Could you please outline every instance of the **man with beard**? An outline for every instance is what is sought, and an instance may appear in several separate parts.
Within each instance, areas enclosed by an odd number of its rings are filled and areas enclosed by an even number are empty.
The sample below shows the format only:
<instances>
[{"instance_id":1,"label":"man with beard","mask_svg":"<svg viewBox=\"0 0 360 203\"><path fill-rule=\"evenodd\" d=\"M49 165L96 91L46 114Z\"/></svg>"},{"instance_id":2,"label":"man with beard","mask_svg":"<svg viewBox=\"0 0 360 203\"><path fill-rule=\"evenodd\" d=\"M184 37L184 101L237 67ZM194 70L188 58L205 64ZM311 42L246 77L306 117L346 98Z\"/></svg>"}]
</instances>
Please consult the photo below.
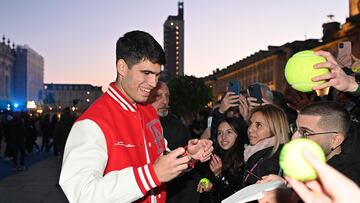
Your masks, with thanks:
<instances>
[{"instance_id":1,"label":"man with beard","mask_svg":"<svg viewBox=\"0 0 360 203\"><path fill-rule=\"evenodd\" d=\"M168 86L163 81L159 81L156 86L151 92L149 99L149 101L156 110L160 118L160 120L163 130L163 134L168 144L168 148L171 150L181 147L185 146L190 138L190 132L182 122L174 115L169 112L169 100L170 94ZM195 176L196 172L195 170L185 173L179 177L167 183L167 203L179 203L198 202L199 197L199 193L196 192L196 184Z\"/></svg>"}]
</instances>

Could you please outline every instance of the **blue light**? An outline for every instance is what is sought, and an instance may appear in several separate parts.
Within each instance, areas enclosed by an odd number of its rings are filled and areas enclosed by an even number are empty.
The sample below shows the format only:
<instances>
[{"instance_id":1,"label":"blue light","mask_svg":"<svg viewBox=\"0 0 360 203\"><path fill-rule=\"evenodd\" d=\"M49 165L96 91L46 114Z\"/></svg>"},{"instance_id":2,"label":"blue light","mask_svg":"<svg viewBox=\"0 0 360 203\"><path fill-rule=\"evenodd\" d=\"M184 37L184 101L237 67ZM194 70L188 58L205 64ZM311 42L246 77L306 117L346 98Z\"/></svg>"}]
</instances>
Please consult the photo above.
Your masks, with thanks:
<instances>
[{"instance_id":1,"label":"blue light","mask_svg":"<svg viewBox=\"0 0 360 203\"><path fill-rule=\"evenodd\" d=\"M18 108L19 105L16 103L14 103L14 107L17 108Z\"/></svg>"}]
</instances>

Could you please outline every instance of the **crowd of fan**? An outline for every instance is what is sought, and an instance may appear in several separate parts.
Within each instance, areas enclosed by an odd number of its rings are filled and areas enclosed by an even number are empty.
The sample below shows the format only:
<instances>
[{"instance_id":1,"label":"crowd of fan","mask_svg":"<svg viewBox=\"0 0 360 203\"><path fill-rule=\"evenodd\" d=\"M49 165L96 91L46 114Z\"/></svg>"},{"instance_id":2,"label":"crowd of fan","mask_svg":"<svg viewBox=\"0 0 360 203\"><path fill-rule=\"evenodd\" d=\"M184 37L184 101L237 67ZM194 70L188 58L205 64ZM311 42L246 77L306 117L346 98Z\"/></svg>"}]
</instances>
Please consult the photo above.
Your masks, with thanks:
<instances>
[{"instance_id":1,"label":"crowd of fan","mask_svg":"<svg viewBox=\"0 0 360 203\"><path fill-rule=\"evenodd\" d=\"M56 114L50 115L51 114L36 115L29 112L20 112L6 111L0 114L0 147L3 147L3 160L13 162L13 171L22 171L26 170L28 166L26 166L25 161L27 155L33 153L53 153L55 156L62 155L67 137L70 131L72 125L75 120L75 116L71 112L69 108L65 108L60 116Z\"/></svg>"},{"instance_id":2,"label":"crowd of fan","mask_svg":"<svg viewBox=\"0 0 360 203\"><path fill-rule=\"evenodd\" d=\"M320 51L330 62L334 62L329 75L315 78L313 80L328 79L327 83L322 85L321 89L325 86L332 87L328 95L324 96L317 96L315 92L307 93L299 92L289 87L284 94L274 91L264 84L260 84L263 98L262 103L258 103L244 91L239 96L231 92L226 92L218 103L214 105L212 109L200 111L192 123L180 122L174 122L174 115L163 110L169 108L169 91L164 83L159 82L158 87L152 91L153 98L149 100L158 111L164 130L164 135L172 149L186 145L186 139L195 138L205 138L212 139L214 144L214 150L211 160L205 163L197 164L192 173L175 179L169 183L167 202L220 202L241 189L252 184L262 183L274 180L282 180L284 188L267 192L259 202L297 202L302 201L309 202L317 200L323 201L328 199L335 200L354 200L354 195L359 196L360 174L360 159L359 155L360 144L359 133L360 127L359 122L360 116L359 87L353 89L354 79L352 75L346 75L333 59L329 53ZM312 188L313 183L301 183L284 176L279 164L279 154L284 144L299 137L310 139L319 144L325 153L328 166L323 166L315 161L309 159L316 169L321 168L323 174L316 183L320 189ZM345 187L349 187L348 194L340 197L332 194L333 186L339 191ZM337 174L333 176L332 167L349 179ZM210 180L208 185L199 182L203 178ZM184 127L188 127L190 134L185 133ZM327 176L335 177L331 182Z\"/></svg>"}]
</instances>

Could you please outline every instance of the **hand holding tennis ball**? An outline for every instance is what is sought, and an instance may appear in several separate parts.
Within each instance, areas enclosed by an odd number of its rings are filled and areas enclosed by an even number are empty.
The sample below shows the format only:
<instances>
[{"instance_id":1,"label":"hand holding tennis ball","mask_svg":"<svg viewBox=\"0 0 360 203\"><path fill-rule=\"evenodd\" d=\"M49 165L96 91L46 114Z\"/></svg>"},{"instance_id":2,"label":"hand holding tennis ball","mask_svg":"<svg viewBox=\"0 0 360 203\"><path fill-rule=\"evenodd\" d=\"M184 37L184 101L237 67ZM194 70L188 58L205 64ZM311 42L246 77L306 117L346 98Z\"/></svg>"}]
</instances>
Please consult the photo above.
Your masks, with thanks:
<instances>
[{"instance_id":1,"label":"hand holding tennis ball","mask_svg":"<svg viewBox=\"0 0 360 203\"><path fill-rule=\"evenodd\" d=\"M326 68L315 69L313 66L316 64L326 62L326 58L314 54L314 51L308 50L304 50L306 51L301 51L293 55L287 62L285 69L285 77L288 83L295 89L302 92L312 92L312 87L320 84L325 81L313 82L311 79L312 77L325 74L330 71Z\"/></svg>"},{"instance_id":2,"label":"hand holding tennis ball","mask_svg":"<svg viewBox=\"0 0 360 203\"><path fill-rule=\"evenodd\" d=\"M204 189L208 188L209 187L209 183L210 183L209 179L205 178L202 178L199 183Z\"/></svg>"},{"instance_id":3,"label":"hand holding tennis ball","mask_svg":"<svg viewBox=\"0 0 360 203\"><path fill-rule=\"evenodd\" d=\"M321 147L315 142L309 139L303 138L297 138L284 145L280 153L279 163L281 168L283 169L285 175L297 180L307 182L305 181L313 180L317 178L317 174L313 167L305 160L303 156L304 150L310 153L319 160L324 163L326 162L326 158L324 153Z\"/></svg>"},{"instance_id":4,"label":"hand holding tennis ball","mask_svg":"<svg viewBox=\"0 0 360 203\"><path fill-rule=\"evenodd\" d=\"M206 178L202 178L199 182L198 186L197 187L197 191L201 193L203 192L207 192L211 190L212 189L212 185L210 181L208 181L210 180Z\"/></svg>"}]
</instances>

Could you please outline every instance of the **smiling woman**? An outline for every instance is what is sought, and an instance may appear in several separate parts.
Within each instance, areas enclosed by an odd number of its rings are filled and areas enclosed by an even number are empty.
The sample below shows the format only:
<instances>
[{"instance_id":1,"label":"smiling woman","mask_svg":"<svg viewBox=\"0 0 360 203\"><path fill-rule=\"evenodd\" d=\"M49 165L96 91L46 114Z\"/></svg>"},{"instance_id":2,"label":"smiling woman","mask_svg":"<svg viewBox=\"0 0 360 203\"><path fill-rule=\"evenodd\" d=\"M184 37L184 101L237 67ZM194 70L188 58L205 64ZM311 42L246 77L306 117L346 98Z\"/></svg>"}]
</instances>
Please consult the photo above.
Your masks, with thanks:
<instances>
[{"instance_id":1,"label":"smiling woman","mask_svg":"<svg viewBox=\"0 0 360 203\"><path fill-rule=\"evenodd\" d=\"M269 104L269 105L260 106L254 109L250 115L249 126L247 131L250 145L246 146L244 152L245 168L243 172L244 174L244 179L243 186L245 186L256 183L260 177L270 174L279 174L280 169L278 160L280 149L284 143L288 142L289 129L289 125L284 111L277 107Z\"/></svg>"},{"instance_id":2,"label":"smiling woman","mask_svg":"<svg viewBox=\"0 0 360 203\"><path fill-rule=\"evenodd\" d=\"M220 202L240 189L242 181L242 176L241 171L243 164L243 154L246 137L246 126L245 121L241 118L226 118L218 124L217 133L217 146L214 154L210 162L210 170L206 177L211 181L210 187L204 188L199 182L198 191L201 192L205 191L210 192L207 198L211 199L212 202ZM209 200L204 202L211 202Z\"/></svg>"}]
</instances>

